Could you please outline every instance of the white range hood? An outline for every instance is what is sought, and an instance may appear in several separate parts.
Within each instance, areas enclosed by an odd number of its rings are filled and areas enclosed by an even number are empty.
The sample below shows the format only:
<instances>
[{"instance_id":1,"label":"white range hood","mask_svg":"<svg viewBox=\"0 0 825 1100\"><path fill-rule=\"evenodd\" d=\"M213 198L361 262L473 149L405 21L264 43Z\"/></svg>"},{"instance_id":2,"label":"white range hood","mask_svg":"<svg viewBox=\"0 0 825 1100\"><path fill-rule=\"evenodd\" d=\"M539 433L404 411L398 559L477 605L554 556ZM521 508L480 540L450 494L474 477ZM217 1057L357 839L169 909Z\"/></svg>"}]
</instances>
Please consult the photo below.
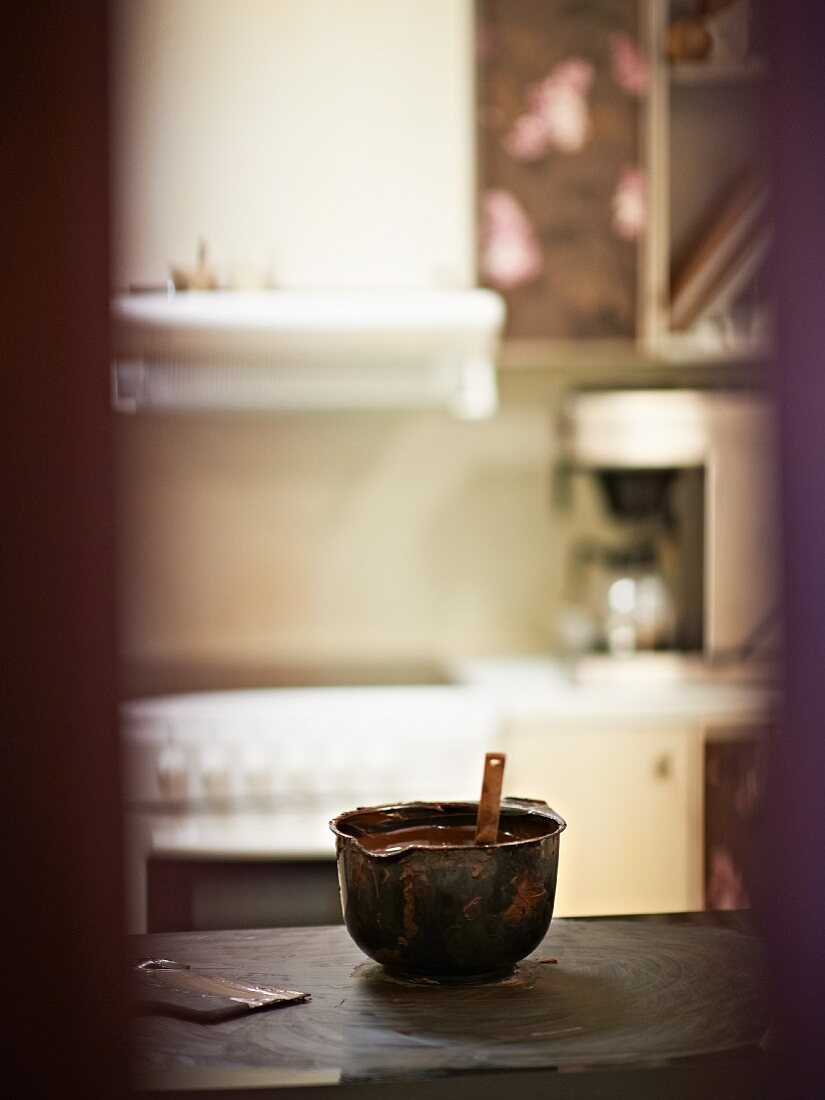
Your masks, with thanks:
<instances>
[{"instance_id":1,"label":"white range hood","mask_svg":"<svg viewBox=\"0 0 825 1100\"><path fill-rule=\"evenodd\" d=\"M123 411L156 410L179 411L443 408L464 419L490 416L497 407L495 358L506 312L501 297L488 289L404 291L188 291L119 295L113 303L115 361L113 382L115 407Z\"/></svg>"}]
</instances>

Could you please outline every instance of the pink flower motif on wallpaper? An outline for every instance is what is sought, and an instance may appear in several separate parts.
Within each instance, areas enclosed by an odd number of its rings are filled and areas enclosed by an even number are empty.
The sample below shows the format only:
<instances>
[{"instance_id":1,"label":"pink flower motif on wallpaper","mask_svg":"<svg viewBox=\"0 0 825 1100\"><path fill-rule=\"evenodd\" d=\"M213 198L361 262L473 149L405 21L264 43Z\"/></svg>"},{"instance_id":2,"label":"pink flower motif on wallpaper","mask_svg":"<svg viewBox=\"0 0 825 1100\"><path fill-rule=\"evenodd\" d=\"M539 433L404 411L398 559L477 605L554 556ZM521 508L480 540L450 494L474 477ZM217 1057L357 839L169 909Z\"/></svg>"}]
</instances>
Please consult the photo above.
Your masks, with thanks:
<instances>
[{"instance_id":1,"label":"pink flower motif on wallpaper","mask_svg":"<svg viewBox=\"0 0 825 1100\"><path fill-rule=\"evenodd\" d=\"M709 876L706 889L706 902L709 909L736 909L749 907L750 901L741 875L737 870L730 852L725 847L715 847L711 855Z\"/></svg>"},{"instance_id":2,"label":"pink flower motif on wallpaper","mask_svg":"<svg viewBox=\"0 0 825 1100\"><path fill-rule=\"evenodd\" d=\"M647 198L646 181L643 171L637 166L626 166L621 171L612 200L612 226L615 233L624 240L631 241L638 239L645 230L647 222Z\"/></svg>"},{"instance_id":3,"label":"pink flower motif on wallpaper","mask_svg":"<svg viewBox=\"0 0 825 1100\"><path fill-rule=\"evenodd\" d=\"M484 194L482 205L481 234L481 268L485 281L499 290L508 291L529 283L539 275L543 267L542 253L532 224L514 195L505 189L491 189Z\"/></svg>"},{"instance_id":4,"label":"pink flower motif on wallpaper","mask_svg":"<svg viewBox=\"0 0 825 1100\"><path fill-rule=\"evenodd\" d=\"M548 151L548 137L545 122L540 115L533 113L528 113L520 116L504 139L504 145L507 152L516 159L528 161L538 159Z\"/></svg>"},{"instance_id":5,"label":"pink flower motif on wallpaper","mask_svg":"<svg viewBox=\"0 0 825 1100\"><path fill-rule=\"evenodd\" d=\"M591 137L592 125L587 97L594 79L594 68L590 62L580 58L571 58L556 66L544 79L530 86L526 93L528 110L519 117L503 141L506 151L517 160L536 160L553 148L568 154L580 151Z\"/></svg>"},{"instance_id":6,"label":"pink flower motif on wallpaper","mask_svg":"<svg viewBox=\"0 0 825 1100\"><path fill-rule=\"evenodd\" d=\"M612 76L618 87L627 94L636 98L642 98L648 90L649 76L649 68L647 60L636 41L625 33L617 32L610 35L609 40Z\"/></svg>"}]
</instances>

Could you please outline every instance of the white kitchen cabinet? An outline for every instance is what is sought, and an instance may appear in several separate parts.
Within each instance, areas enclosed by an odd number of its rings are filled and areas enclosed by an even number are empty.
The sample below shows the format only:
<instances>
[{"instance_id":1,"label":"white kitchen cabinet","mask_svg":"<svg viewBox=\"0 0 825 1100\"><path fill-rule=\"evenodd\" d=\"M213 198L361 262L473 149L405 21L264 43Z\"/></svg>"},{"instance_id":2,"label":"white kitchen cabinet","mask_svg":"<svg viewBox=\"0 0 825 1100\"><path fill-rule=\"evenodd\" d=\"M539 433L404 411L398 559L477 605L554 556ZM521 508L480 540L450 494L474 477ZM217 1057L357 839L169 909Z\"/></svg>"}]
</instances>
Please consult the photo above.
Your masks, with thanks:
<instances>
[{"instance_id":1,"label":"white kitchen cabinet","mask_svg":"<svg viewBox=\"0 0 825 1100\"><path fill-rule=\"evenodd\" d=\"M572 916L702 909L702 743L700 724L686 720L564 719L556 725L545 717L533 720L523 717L509 722L505 737L507 756L505 794L546 799L569 823L561 841L556 915Z\"/></svg>"}]
</instances>

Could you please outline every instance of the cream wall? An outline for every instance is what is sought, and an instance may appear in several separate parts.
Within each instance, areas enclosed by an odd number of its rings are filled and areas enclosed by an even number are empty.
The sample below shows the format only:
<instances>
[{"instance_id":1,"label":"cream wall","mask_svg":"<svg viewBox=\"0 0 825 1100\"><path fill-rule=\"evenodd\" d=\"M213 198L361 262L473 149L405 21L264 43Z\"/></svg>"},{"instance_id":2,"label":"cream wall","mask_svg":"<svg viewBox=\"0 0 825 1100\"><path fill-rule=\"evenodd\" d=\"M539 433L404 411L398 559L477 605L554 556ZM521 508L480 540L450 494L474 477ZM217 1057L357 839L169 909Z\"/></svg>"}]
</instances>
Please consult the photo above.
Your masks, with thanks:
<instances>
[{"instance_id":1,"label":"cream wall","mask_svg":"<svg viewBox=\"0 0 825 1100\"><path fill-rule=\"evenodd\" d=\"M330 663L435 661L468 653L547 650L554 644L552 609L557 564L549 506L552 424L545 405L506 396L501 414L489 422L460 423L439 414L356 414L236 418L120 418L123 654L131 664L235 668Z\"/></svg>"},{"instance_id":2,"label":"cream wall","mask_svg":"<svg viewBox=\"0 0 825 1100\"><path fill-rule=\"evenodd\" d=\"M489 423L458 423L444 414L356 414L234 418L119 417L122 645L126 668L149 668L141 686L187 686L187 670L177 680L157 679L158 668L218 668L240 680L243 669L303 664L432 661L469 652L546 649L552 641L550 606L553 553L547 498L552 439L548 403L505 390L502 412ZM169 260L187 260L203 234L224 278L271 271L283 286L429 286L474 283L473 6L471 0L123 0L114 11L114 139L116 283L163 280Z\"/></svg>"},{"instance_id":3,"label":"cream wall","mask_svg":"<svg viewBox=\"0 0 825 1100\"><path fill-rule=\"evenodd\" d=\"M166 276L168 262L192 262L198 237L205 236L222 278L241 281L267 276L287 287L469 285L474 273L473 26L472 0L121 0L114 7L112 58L116 284L157 283Z\"/></svg>"}]
</instances>

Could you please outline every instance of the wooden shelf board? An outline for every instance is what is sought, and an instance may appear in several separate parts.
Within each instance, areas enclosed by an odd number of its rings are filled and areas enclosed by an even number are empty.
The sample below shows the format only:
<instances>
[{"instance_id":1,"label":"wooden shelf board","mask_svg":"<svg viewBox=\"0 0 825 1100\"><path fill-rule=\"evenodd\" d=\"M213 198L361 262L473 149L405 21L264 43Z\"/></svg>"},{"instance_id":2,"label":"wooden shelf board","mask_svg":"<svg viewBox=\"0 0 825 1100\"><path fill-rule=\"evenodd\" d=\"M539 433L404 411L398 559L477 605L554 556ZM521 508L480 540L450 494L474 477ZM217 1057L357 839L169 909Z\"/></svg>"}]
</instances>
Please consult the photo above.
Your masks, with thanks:
<instances>
[{"instance_id":1,"label":"wooden shelf board","mask_svg":"<svg viewBox=\"0 0 825 1100\"><path fill-rule=\"evenodd\" d=\"M513 338L504 340L498 358L498 367L505 370L562 369L592 366L608 366L637 365L640 357L639 348L633 339L602 340L598 339L569 340L549 338Z\"/></svg>"},{"instance_id":2,"label":"wooden shelf board","mask_svg":"<svg viewBox=\"0 0 825 1100\"><path fill-rule=\"evenodd\" d=\"M692 362L698 364L732 364L746 362L761 362L772 356L773 350L769 345L750 342L739 344L720 343L713 344L695 337L689 332L671 332L660 338L656 346L650 349L648 355L660 361L679 363Z\"/></svg>"},{"instance_id":3,"label":"wooden shelf board","mask_svg":"<svg viewBox=\"0 0 825 1100\"><path fill-rule=\"evenodd\" d=\"M498 359L498 370L509 372L537 370L573 372L599 370L614 371L618 374L627 369L639 370L673 366L683 367L734 366L761 362L769 356L771 349L764 347L715 347L698 341L688 333L673 333L659 339L652 347L633 340L601 340L513 339L504 341Z\"/></svg>"},{"instance_id":4,"label":"wooden shelf board","mask_svg":"<svg viewBox=\"0 0 825 1100\"><path fill-rule=\"evenodd\" d=\"M695 85L700 84L733 82L764 79L768 76L768 64L760 57L741 62L717 61L704 61L671 63L668 68L670 78L673 83Z\"/></svg>"}]
</instances>

